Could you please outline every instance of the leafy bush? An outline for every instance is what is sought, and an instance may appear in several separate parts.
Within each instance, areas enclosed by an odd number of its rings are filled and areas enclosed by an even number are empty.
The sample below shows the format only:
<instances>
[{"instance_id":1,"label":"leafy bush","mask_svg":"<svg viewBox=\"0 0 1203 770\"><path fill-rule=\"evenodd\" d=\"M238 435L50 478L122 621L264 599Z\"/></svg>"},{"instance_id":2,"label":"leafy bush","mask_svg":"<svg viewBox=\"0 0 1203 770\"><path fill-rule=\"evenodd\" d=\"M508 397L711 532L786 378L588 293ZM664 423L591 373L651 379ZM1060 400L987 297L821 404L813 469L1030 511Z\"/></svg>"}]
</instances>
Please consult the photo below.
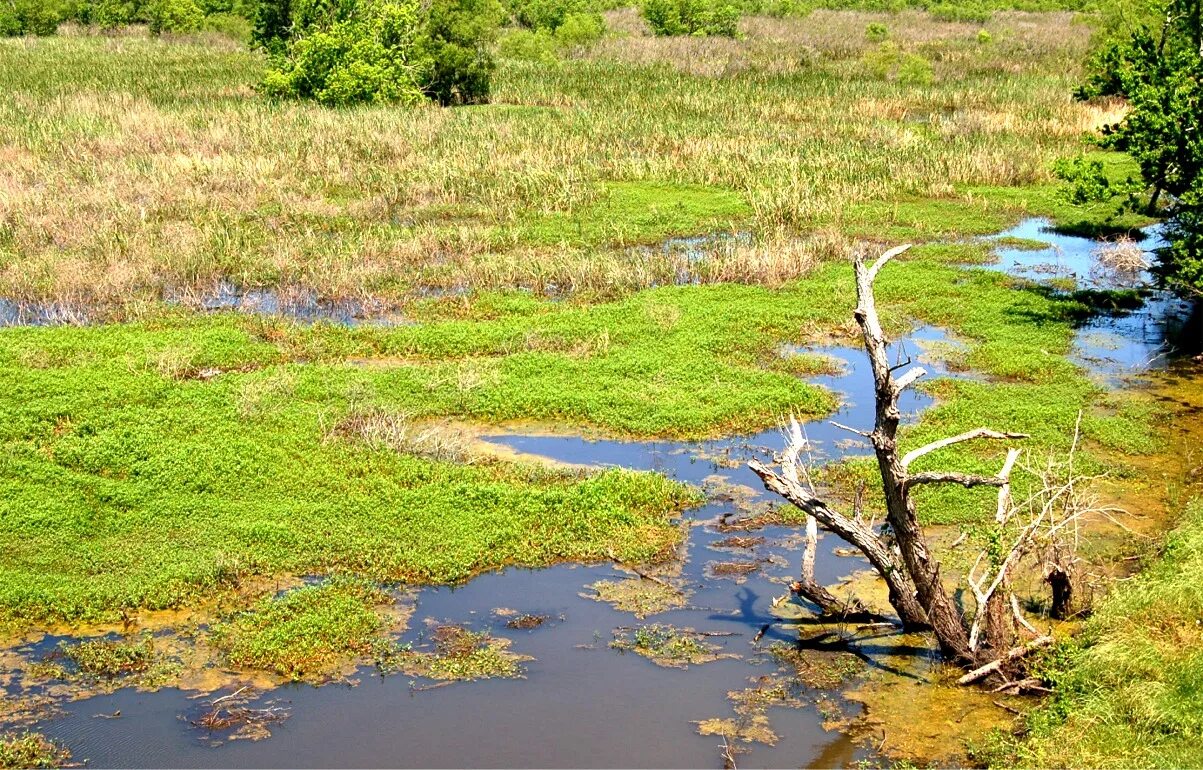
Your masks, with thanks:
<instances>
[{"instance_id":1,"label":"leafy bush","mask_svg":"<svg viewBox=\"0 0 1203 770\"><path fill-rule=\"evenodd\" d=\"M872 42L882 43L889 37L889 31L885 24L874 22L867 25L865 32L866 39Z\"/></svg>"},{"instance_id":2,"label":"leafy bush","mask_svg":"<svg viewBox=\"0 0 1203 770\"><path fill-rule=\"evenodd\" d=\"M145 20L143 12L143 4L137 0L95 0L87 11L90 22L98 25L105 29L111 29L139 22Z\"/></svg>"},{"instance_id":3,"label":"leafy bush","mask_svg":"<svg viewBox=\"0 0 1203 770\"><path fill-rule=\"evenodd\" d=\"M416 103L422 99L422 87L419 79L424 63L418 61L419 8L414 0L377 4L361 16L334 22L328 29L315 29L288 42L287 53L265 77L262 90L270 96L312 99L329 106L376 102Z\"/></svg>"},{"instance_id":4,"label":"leafy bush","mask_svg":"<svg viewBox=\"0 0 1203 770\"><path fill-rule=\"evenodd\" d=\"M190 32L198 29L204 19L204 13L194 0L152 0L147 7L147 17L150 32L157 35L163 32Z\"/></svg>"},{"instance_id":5,"label":"leafy bush","mask_svg":"<svg viewBox=\"0 0 1203 770\"><path fill-rule=\"evenodd\" d=\"M738 8L725 0L644 0L641 12L657 36L676 36L683 35L736 37L740 12Z\"/></svg>"},{"instance_id":6,"label":"leafy bush","mask_svg":"<svg viewBox=\"0 0 1203 770\"><path fill-rule=\"evenodd\" d=\"M893 41L885 41L876 50L866 53L862 58L862 64L873 78L895 81L905 85L926 86L934 81L934 70L932 64L925 58L918 54L904 51Z\"/></svg>"},{"instance_id":7,"label":"leafy bush","mask_svg":"<svg viewBox=\"0 0 1203 770\"><path fill-rule=\"evenodd\" d=\"M206 16L201 24L200 29L217 33L242 42L250 42L252 34L252 26L247 17L240 14L224 12L218 12Z\"/></svg>"},{"instance_id":8,"label":"leafy bush","mask_svg":"<svg viewBox=\"0 0 1203 770\"><path fill-rule=\"evenodd\" d=\"M0 37L7 36L33 35L42 36L53 35L63 17L63 9L59 4L50 0L0 0Z\"/></svg>"},{"instance_id":9,"label":"leafy bush","mask_svg":"<svg viewBox=\"0 0 1203 770\"><path fill-rule=\"evenodd\" d=\"M422 52L429 60L429 74L421 85L428 96L443 105L483 103L489 99L491 75L495 65L487 49L495 37L504 12L498 0L434 0L429 7Z\"/></svg>"},{"instance_id":10,"label":"leafy bush","mask_svg":"<svg viewBox=\"0 0 1203 770\"><path fill-rule=\"evenodd\" d=\"M569 15L590 11L584 0L510 0L507 9L517 23L529 29L555 31Z\"/></svg>"},{"instance_id":11,"label":"leafy bush","mask_svg":"<svg viewBox=\"0 0 1203 770\"><path fill-rule=\"evenodd\" d=\"M600 14L580 12L566 15L560 26L555 29L555 39L561 46L570 47L586 47L595 43L603 37L606 29L605 23Z\"/></svg>"},{"instance_id":12,"label":"leafy bush","mask_svg":"<svg viewBox=\"0 0 1203 770\"><path fill-rule=\"evenodd\" d=\"M416 103L426 96L444 105L479 103L488 99L493 62L488 51L503 12L497 0L436 0L424 9L417 0L293 0L288 21L260 13L254 32L256 42L276 54L261 88L268 96L313 99L330 107L362 103ZM275 5L272 14L282 10L284 6Z\"/></svg>"},{"instance_id":13,"label":"leafy bush","mask_svg":"<svg viewBox=\"0 0 1203 770\"><path fill-rule=\"evenodd\" d=\"M918 54L908 52L903 55L897 69L897 81L903 85L920 86L930 86L934 80L934 68L930 61Z\"/></svg>"},{"instance_id":14,"label":"leafy bush","mask_svg":"<svg viewBox=\"0 0 1203 770\"><path fill-rule=\"evenodd\" d=\"M993 38L990 32L985 29L981 29L977 34L977 40L979 44L985 45L992 42Z\"/></svg>"},{"instance_id":15,"label":"leafy bush","mask_svg":"<svg viewBox=\"0 0 1203 770\"><path fill-rule=\"evenodd\" d=\"M519 28L507 32L499 41L498 52L501 57L508 59L546 63L552 63L558 59L554 35L545 30L532 30L525 28Z\"/></svg>"}]
</instances>

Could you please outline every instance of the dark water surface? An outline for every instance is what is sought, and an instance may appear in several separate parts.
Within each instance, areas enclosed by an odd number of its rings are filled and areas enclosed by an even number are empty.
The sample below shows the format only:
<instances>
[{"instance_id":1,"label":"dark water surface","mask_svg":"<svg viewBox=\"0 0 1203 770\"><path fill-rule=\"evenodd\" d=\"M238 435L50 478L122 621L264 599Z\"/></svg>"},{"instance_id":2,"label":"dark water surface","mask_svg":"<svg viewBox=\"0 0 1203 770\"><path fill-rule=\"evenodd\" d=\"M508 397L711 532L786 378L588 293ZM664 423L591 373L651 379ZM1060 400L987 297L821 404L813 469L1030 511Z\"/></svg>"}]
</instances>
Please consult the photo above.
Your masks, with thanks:
<instances>
[{"instance_id":1,"label":"dark water surface","mask_svg":"<svg viewBox=\"0 0 1203 770\"><path fill-rule=\"evenodd\" d=\"M126 690L67 705L65 716L37 726L95 767L370 767L605 767L610 766L721 767L720 738L699 736L693 721L733 716L726 692L748 688L750 678L773 673L776 664L759 650L775 641L797 641L798 629L774 625L756 645L753 639L772 618L769 602L784 593L798 562L797 530L772 527L755 532L768 542L749 554L715 550L711 546L725 536L713 526L720 515L741 515L735 503L714 501L693 513L682 578L693 591L690 608L663 613L643 621L581 596L593 581L630 576L610 565L517 569L481 576L461 587L429 587L416 592L416 611L402 639L418 640L428 620L464 624L512 639L514 652L530 656L523 679L460 683L421 691L404 675L380 677L370 667L359 671L360 685L287 686L267 696L288 701L292 715L264 741L232 741L214 747L187 720L197 702L174 688L148 694ZM743 464L752 455L766 456L781 446L781 436L771 431L759 435L703 442L589 440L571 436L491 436L490 440L524 452L571 462L657 471L686 482L714 488L717 476L746 488L749 501L765 501L757 479ZM1093 374L1112 381L1157 365L1197 341L1184 308L1165 295L1153 294L1146 308L1123 316L1096 319L1079 333L1074 354ZM826 731L814 702L802 709L772 709L768 715L781 739L776 746L755 745L738 759L740 766L843 766L865 755L844 734ZM671 670L607 647L614 628L654 622L734 635L711 638L742 658ZM1088 276L1095 242L1048 233L1037 220L1005 233L1050 242L1047 251L1000 250L1000 269L1041 279L1051 274L1032 270L1053 260L1058 269ZM872 384L862 350L851 348L818 349L843 361L843 373L813 379L843 396L836 420L862 429L872 426ZM867 452L867 447L823 419L805 425L819 461ZM921 328L896 345L894 355L918 357L933 377L953 376L924 350L950 343L938 329ZM827 535L818 547L818 579L829 584L863 567L859 558L835 555L836 539ZM708 562L759 559L763 567L740 582L707 575ZM552 616L547 625L528 631L510 629L493 612L497 607ZM900 651L888 635L860 645L862 659L881 667ZM910 421L931 403L928 398L910 391L902 403ZM121 719L94 718L120 709Z\"/></svg>"}]
</instances>

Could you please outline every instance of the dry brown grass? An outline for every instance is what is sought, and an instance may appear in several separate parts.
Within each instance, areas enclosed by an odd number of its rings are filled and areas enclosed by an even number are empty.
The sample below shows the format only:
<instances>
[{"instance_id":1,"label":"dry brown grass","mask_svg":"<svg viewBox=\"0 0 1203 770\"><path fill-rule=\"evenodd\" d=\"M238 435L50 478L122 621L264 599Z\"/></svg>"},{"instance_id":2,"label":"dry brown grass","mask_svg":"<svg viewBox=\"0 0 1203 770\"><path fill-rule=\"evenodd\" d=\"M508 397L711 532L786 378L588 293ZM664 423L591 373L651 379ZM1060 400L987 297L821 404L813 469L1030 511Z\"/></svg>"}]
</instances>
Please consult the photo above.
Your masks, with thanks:
<instances>
[{"instance_id":1,"label":"dry brown grass","mask_svg":"<svg viewBox=\"0 0 1203 770\"><path fill-rule=\"evenodd\" d=\"M502 62L493 106L462 109L372 107L348 111L262 101L252 92L262 60L207 39L66 34L57 39L3 41L0 53L0 298L119 309L127 317L164 296L193 300L223 279L242 286L292 286L327 297L398 302L427 286L443 289L525 287L553 293L582 292L607 296L676 281L782 283L847 245L835 224L851 203L947 195L964 185L1024 185L1049 181L1050 160L1077 148L1081 133L1114 116L1115 107L1086 107L1069 99L1088 34L1065 14L999 13L986 25L995 41L979 45L976 25L940 23L920 13L817 12L803 19L745 18L743 40L653 38L645 35L633 10L609 13L612 28L629 33L608 39L584 56L555 66ZM746 223L753 240L714 248L698 258L662 251L561 244L529 237L528 225L554 212L604 219L606 210L591 210L608 179L710 186L740 192L752 209ZM897 44L932 60L936 83L922 88L875 80L864 72L865 25L884 20Z\"/></svg>"},{"instance_id":2,"label":"dry brown grass","mask_svg":"<svg viewBox=\"0 0 1203 770\"><path fill-rule=\"evenodd\" d=\"M465 432L442 424L418 424L408 415L373 409L354 411L337 423L330 434L335 436L360 440L373 450L386 449L418 457L456 463L470 463L477 459L472 449L472 437Z\"/></svg>"}]
</instances>

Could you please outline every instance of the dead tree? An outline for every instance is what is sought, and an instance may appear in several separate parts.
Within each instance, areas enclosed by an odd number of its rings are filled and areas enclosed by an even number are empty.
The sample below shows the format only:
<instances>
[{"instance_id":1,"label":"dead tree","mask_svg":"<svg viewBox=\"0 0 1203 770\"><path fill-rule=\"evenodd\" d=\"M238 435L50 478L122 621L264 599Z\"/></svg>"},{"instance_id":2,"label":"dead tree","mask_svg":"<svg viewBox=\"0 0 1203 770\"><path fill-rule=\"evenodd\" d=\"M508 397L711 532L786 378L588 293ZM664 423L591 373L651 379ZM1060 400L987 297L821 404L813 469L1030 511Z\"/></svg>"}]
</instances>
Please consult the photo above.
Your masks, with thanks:
<instances>
[{"instance_id":1,"label":"dead tree","mask_svg":"<svg viewBox=\"0 0 1203 770\"><path fill-rule=\"evenodd\" d=\"M929 444L902 455L896 439L901 415L898 398L926 372L918 365L897 376L888 359L887 344L876 310L873 284L880 270L909 246L889 250L869 266L859 254L854 261L858 304L853 314L860 328L874 377L876 404L875 424L871 433L850 429L870 440L876 456L892 543L884 538L857 512L847 517L820 498L808 475L799 473L797 465L805 440L796 422L792 420L786 449L781 458L781 474L755 459L748 464L771 492L777 493L862 552L888 586L890 601L906 629L930 628L946 656L968 667L1012 655L1017 628L1028 627L1010 590L1010 575L1021 556L1030 550L1034 534L1046 520L1034 521L1021 528L1017 545L1001 559L979 558L968 578L976 603L972 617L967 619L942 580L940 562L933 556L917 518L912 492L922 485L955 484L970 488L986 486L998 489L996 523L1001 530L1009 525L1015 508L1011 496L1011 475L1021 452L1010 448L1000 471L993 476L946 471L910 472L910 466L920 458L948 447L970 441L1024 439L1025 434L980 428Z\"/></svg>"}]
</instances>

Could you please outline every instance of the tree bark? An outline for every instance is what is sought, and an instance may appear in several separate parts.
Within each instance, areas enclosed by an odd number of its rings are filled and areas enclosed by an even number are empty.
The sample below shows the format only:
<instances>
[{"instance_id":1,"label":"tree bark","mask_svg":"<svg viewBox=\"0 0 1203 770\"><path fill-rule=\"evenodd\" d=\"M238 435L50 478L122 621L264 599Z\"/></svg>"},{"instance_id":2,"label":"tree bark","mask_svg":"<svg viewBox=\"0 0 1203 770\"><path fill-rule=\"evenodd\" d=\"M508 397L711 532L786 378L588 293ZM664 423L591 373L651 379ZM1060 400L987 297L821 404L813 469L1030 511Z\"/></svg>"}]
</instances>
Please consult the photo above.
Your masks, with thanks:
<instances>
[{"instance_id":1,"label":"tree bark","mask_svg":"<svg viewBox=\"0 0 1203 770\"><path fill-rule=\"evenodd\" d=\"M1051 617L1058 620L1064 620L1072 614L1073 592L1072 576L1068 570L1058 565L1051 568L1045 578L1052 590L1052 601L1050 611Z\"/></svg>"},{"instance_id":2,"label":"tree bark","mask_svg":"<svg viewBox=\"0 0 1203 770\"><path fill-rule=\"evenodd\" d=\"M878 462L887 511L887 519L894 533L898 548L917 593L918 602L926 611L927 620L945 654L963 662L974 660L964 619L941 581L939 565L929 554L907 487L907 472L898 453L896 437L901 415L898 403L900 391L894 380L888 358L886 341L876 312L873 285L878 270L898 252L892 250L869 267L859 255L855 261L858 303L854 316L860 326L874 375L876 402L875 426L870 436Z\"/></svg>"},{"instance_id":3,"label":"tree bark","mask_svg":"<svg viewBox=\"0 0 1203 770\"><path fill-rule=\"evenodd\" d=\"M757 460L751 460L748 465L764 482L767 489L779 495L816 519L842 539L858 548L888 585L891 603L905 628L916 630L928 628L927 618L917 598L914 584L908 579L905 565L899 563L886 545L866 525L842 515L814 496L801 484L781 476Z\"/></svg>"}]
</instances>

